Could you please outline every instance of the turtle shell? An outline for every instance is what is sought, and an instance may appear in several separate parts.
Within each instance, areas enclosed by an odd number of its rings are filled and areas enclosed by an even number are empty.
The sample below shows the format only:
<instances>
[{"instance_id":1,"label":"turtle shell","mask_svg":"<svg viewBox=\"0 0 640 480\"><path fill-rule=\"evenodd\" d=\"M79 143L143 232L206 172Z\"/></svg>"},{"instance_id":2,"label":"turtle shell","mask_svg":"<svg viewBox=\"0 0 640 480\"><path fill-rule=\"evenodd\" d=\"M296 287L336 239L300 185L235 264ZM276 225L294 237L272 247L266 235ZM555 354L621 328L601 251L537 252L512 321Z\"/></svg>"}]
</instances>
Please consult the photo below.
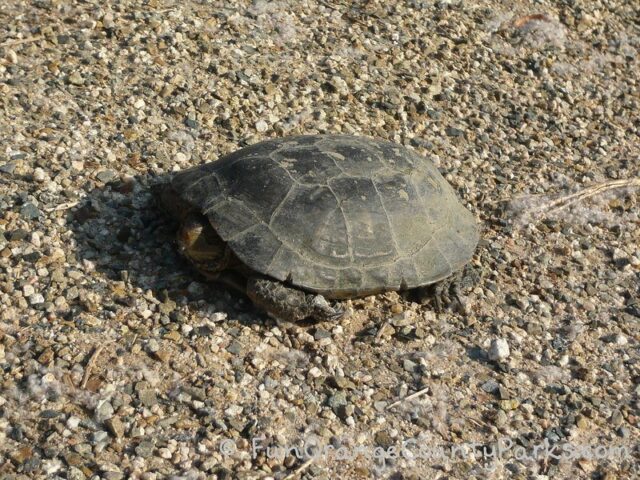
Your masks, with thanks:
<instances>
[{"instance_id":1,"label":"turtle shell","mask_svg":"<svg viewBox=\"0 0 640 480\"><path fill-rule=\"evenodd\" d=\"M365 137L334 135L312 135L274 139L249 146L212 162L179 173L172 179L171 188L187 203L207 216L216 231L245 265L257 272L305 290L321 293L330 298L343 298L422 286L444 279L469 261L478 242L479 235L474 216L462 206L451 187L429 160L397 144Z\"/></svg>"}]
</instances>

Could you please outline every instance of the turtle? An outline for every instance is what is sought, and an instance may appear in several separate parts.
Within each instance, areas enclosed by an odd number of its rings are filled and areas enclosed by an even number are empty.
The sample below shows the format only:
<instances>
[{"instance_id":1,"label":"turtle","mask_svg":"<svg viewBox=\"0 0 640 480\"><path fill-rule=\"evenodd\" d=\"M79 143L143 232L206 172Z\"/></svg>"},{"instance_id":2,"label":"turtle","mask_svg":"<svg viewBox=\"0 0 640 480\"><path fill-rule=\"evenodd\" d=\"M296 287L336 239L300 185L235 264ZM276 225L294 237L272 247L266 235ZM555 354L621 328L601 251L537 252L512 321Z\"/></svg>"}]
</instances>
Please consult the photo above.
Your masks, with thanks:
<instances>
[{"instance_id":1,"label":"turtle","mask_svg":"<svg viewBox=\"0 0 640 480\"><path fill-rule=\"evenodd\" d=\"M425 287L441 282L461 270L470 260L479 241L479 232L474 215L461 204L452 188L429 159L399 144L363 136L321 134L284 137L267 140L248 146L213 161L181 171L154 189L160 205L181 223L176 237L180 251L206 279L223 283L247 295L254 304L272 317L289 322L337 320L345 313L340 303L328 301L368 296L388 291L423 291Z\"/></svg>"}]
</instances>

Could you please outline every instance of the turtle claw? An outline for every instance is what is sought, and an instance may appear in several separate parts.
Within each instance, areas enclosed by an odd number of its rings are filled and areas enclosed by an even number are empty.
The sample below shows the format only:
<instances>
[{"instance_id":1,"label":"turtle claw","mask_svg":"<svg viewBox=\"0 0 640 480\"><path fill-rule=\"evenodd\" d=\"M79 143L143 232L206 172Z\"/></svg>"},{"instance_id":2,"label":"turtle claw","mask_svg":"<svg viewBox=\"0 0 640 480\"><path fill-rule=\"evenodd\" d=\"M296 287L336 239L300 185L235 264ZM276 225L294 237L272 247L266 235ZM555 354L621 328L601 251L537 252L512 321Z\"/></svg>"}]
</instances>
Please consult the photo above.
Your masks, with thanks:
<instances>
[{"instance_id":1,"label":"turtle claw","mask_svg":"<svg viewBox=\"0 0 640 480\"><path fill-rule=\"evenodd\" d=\"M346 311L341 305L331 306L329 302L321 295L315 295L311 301L312 313L313 318L319 321L337 321L345 315Z\"/></svg>"},{"instance_id":2,"label":"turtle claw","mask_svg":"<svg viewBox=\"0 0 640 480\"><path fill-rule=\"evenodd\" d=\"M479 274L474 268L467 265L463 270L444 280L435 284L424 287L418 287L415 291L419 303L424 304L432 304L434 309L438 313L442 313L448 310L464 314L468 313L469 308L469 302L464 293L470 291L479 281Z\"/></svg>"}]
</instances>

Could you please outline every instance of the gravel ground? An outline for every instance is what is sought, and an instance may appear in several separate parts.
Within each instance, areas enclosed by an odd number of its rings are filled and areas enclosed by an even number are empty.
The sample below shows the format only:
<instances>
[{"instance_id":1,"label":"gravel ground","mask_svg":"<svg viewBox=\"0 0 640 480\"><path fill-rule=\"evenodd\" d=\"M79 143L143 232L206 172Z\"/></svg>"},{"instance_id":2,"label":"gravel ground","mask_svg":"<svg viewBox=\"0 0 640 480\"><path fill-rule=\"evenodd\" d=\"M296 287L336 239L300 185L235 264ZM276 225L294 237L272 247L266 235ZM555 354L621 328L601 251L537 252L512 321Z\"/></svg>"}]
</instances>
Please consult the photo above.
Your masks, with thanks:
<instances>
[{"instance_id":1,"label":"gravel ground","mask_svg":"<svg viewBox=\"0 0 640 480\"><path fill-rule=\"evenodd\" d=\"M0 11L0 477L13 479L228 478L466 478L638 478L640 255L638 178L640 174L640 12L637 2L610 0L332 2L328 1L227 2L3 0ZM241 146L287 134L340 132L378 137L399 142L431 158L480 221L483 238L473 262L482 277L460 311L439 313L393 293L346 302L348 315L336 324L280 325L256 311L247 300L202 280L176 253L172 226L152 202L149 187L167 173L210 161ZM289 446L305 447L312 456L297 455ZM538 445L549 449L535 457Z\"/></svg>"}]
</instances>

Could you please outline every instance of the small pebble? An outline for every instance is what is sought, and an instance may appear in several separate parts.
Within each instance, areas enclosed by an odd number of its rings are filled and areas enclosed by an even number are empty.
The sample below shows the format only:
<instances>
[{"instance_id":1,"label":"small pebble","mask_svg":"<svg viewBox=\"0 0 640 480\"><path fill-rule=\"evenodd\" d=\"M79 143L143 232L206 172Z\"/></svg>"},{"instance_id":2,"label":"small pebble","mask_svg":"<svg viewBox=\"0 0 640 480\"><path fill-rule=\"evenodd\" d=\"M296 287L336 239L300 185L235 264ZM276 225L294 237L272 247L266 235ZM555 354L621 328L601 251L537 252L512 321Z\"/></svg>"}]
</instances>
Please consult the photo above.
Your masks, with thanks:
<instances>
[{"instance_id":1,"label":"small pebble","mask_svg":"<svg viewBox=\"0 0 640 480\"><path fill-rule=\"evenodd\" d=\"M267 131L269 127L269 126L266 121L262 120L259 120L255 125L256 130L260 133L263 133Z\"/></svg>"},{"instance_id":2,"label":"small pebble","mask_svg":"<svg viewBox=\"0 0 640 480\"><path fill-rule=\"evenodd\" d=\"M510 350L508 342L504 338L492 339L488 352L488 356L490 360L495 361L500 361L508 358L510 354Z\"/></svg>"}]
</instances>

